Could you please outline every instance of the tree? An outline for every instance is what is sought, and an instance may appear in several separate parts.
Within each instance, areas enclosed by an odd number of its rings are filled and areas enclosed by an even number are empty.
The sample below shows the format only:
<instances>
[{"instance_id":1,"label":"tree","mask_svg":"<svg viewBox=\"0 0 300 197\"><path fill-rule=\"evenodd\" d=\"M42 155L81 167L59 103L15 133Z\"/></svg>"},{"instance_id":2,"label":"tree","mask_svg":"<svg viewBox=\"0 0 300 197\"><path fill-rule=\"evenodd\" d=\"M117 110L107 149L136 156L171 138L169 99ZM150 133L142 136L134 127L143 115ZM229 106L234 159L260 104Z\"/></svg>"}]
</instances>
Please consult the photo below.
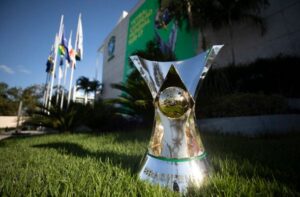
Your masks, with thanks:
<instances>
[{"instance_id":1,"label":"tree","mask_svg":"<svg viewBox=\"0 0 300 197\"><path fill-rule=\"evenodd\" d=\"M235 64L235 56L233 42L233 24L243 22L252 22L260 27L262 33L264 33L266 29L265 28L264 21L260 14L261 14L262 9L266 8L269 4L268 0L183 0L185 1L178 0L174 0L169 2L170 9L175 18L180 21L185 20L189 21L189 27L193 29L200 29L201 35L202 35L203 47L204 51L206 48L204 30L207 26L211 25L214 29L218 29L225 26L228 28L229 38L231 43L231 47L232 63Z\"/></svg>"},{"instance_id":2,"label":"tree","mask_svg":"<svg viewBox=\"0 0 300 197\"><path fill-rule=\"evenodd\" d=\"M76 83L77 87L77 90L82 90L84 91L85 99L84 103L86 104L87 102L87 98L88 94L91 90L90 87L90 82L89 78L82 76L78 79L77 79Z\"/></svg>"},{"instance_id":3,"label":"tree","mask_svg":"<svg viewBox=\"0 0 300 197\"><path fill-rule=\"evenodd\" d=\"M5 83L1 82L3 83L0 83L0 115L6 115L10 116L18 114L17 113L19 101L21 100L22 89L20 88L15 87L9 88L9 86Z\"/></svg>"},{"instance_id":4,"label":"tree","mask_svg":"<svg viewBox=\"0 0 300 197\"><path fill-rule=\"evenodd\" d=\"M94 79L95 80L90 81L89 88L90 86L90 91L93 92L94 92L94 101L96 101L96 96L97 92L102 85L98 80Z\"/></svg>"},{"instance_id":5,"label":"tree","mask_svg":"<svg viewBox=\"0 0 300 197\"><path fill-rule=\"evenodd\" d=\"M37 106L41 103L40 100L42 99L43 95L43 86L41 85L32 85L28 87L27 87L22 91L22 95L21 98L23 102L24 106L24 112L31 111L37 108Z\"/></svg>"},{"instance_id":6,"label":"tree","mask_svg":"<svg viewBox=\"0 0 300 197\"><path fill-rule=\"evenodd\" d=\"M102 85L99 81L95 79L96 80L89 80L89 78L82 76L77 80L76 85L77 83L77 87L78 85L77 90L81 90L80 89L84 91L85 99L85 105L87 102L87 97L89 93L90 92L94 92L94 99L96 99L96 96L97 92Z\"/></svg>"},{"instance_id":7,"label":"tree","mask_svg":"<svg viewBox=\"0 0 300 197\"><path fill-rule=\"evenodd\" d=\"M17 111L17 107L18 107L16 102L11 100L10 97L9 93L10 89L8 85L5 83L1 82L0 85L0 115L16 115Z\"/></svg>"},{"instance_id":8,"label":"tree","mask_svg":"<svg viewBox=\"0 0 300 197\"><path fill-rule=\"evenodd\" d=\"M0 82L0 97L3 98L7 98L7 94L8 86L6 83L2 82Z\"/></svg>"},{"instance_id":9,"label":"tree","mask_svg":"<svg viewBox=\"0 0 300 197\"><path fill-rule=\"evenodd\" d=\"M122 91L122 94L118 98L112 99L108 102L118 104L117 111L120 114L126 115L132 118L141 120L147 122L152 119L154 112L152 104L152 97L150 92L145 81L141 77L138 70L134 69L128 77L126 82L122 82L117 84L112 84L112 88L114 88Z\"/></svg>"},{"instance_id":10,"label":"tree","mask_svg":"<svg viewBox=\"0 0 300 197\"><path fill-rule=\"evenodd\" d=\"M18 102L19 101L22 99L22 92L23 92L22 88L16 87L12 87L8 89L7 92L7 96L9 100Z\"/></svg>"},{"instance_id":11,"label":"tree","mask_svg":"<svg viewBox=\"0 0 300 197\"><path fill-rule=\"evenodd\" d=\"M26 114L28 110L33 110L39 104L43 94L43 89L41 85L33 85L28 87L24 89L17 87L12 87L10 88L7 84L3 83L0 83L0 114L3 115L16 115L20 101L23 101L23 112Z\"/></svg>"}]
</instances>

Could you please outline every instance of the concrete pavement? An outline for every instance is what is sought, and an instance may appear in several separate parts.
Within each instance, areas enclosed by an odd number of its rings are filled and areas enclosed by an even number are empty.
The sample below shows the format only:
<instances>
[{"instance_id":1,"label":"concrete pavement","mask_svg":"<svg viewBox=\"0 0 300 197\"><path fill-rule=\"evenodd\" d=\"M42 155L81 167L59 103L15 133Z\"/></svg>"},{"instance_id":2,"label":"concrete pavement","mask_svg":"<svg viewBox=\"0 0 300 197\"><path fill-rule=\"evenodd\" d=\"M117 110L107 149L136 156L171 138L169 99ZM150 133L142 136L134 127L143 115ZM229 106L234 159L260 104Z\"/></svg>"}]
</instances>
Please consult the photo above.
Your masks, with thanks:
<instances>
[{"instance_id":1,"label":"concrete pavement","mask_svg":"<svg viewBox=\"0 0 300 197\"><path fill-rule=\"evenodd\" d=\"M19 133L17 133L21 136L28 135L28 136L35 135L39 135L47 133L46 131L35 131L29 130L31 131L19 131ZM0 133L0 141L7 138L11 137L18 136L18 135L14 135L15 133L14 129L13 131L4 132Z\"/></svg>"}]
</instances>

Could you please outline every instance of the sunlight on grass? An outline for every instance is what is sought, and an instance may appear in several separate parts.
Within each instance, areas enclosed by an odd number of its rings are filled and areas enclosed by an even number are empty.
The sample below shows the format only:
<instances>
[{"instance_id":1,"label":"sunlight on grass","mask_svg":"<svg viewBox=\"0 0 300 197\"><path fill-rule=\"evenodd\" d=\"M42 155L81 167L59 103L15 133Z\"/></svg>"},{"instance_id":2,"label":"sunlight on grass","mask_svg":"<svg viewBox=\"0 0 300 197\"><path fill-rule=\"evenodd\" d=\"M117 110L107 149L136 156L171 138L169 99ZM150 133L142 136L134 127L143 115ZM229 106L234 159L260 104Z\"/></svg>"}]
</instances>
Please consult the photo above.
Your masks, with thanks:
<instances>
[{"instance_id":1,"label":"sunlight on grass","mask_svg":"<svg viewBox=\"0 0 300 197\"><path fill-rule=\"evenodd\" d=\"M89 134L59 134L34 137L7 139L0 142L0 196L18 196L22 195L47 196L59 196L63 195L90 196L177 196L178 194L157 186L153 186L138 179L137 174L139 163L147 147L149 135L144 131L125 133L113 133L97 135ZM299 136L288 136L281 138L267 138L251 139L247 138L206 134L202 138L209 154L214 171L212 179L200 189L190 188L187 196L209 196L213 195L228 196L250 195L273 196L299 195L299 174L298 170Z\"/></svg>"}]
</instances>

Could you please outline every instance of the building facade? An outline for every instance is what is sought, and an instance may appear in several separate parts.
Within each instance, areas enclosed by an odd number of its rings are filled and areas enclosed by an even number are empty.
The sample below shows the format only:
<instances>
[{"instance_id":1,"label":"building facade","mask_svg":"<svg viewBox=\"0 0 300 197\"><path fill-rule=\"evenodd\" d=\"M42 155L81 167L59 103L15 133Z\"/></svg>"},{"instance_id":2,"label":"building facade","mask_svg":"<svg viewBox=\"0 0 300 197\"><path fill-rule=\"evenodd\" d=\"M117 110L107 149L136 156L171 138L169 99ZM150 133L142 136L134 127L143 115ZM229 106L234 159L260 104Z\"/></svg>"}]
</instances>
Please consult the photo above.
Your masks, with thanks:
<instances>
[{"instance_id":1,"label":"building facade","mask_svg":"<svg viewBox=\"0 0 300 197\"><path fill-rule=\"evenodd\" d=\"M145 2L142 0L126 15L122 15L118 22L116 26L103 42L99 50L103 55L103 69L102 74L103 72L102 81L103 85L102 90L102 94L104 99L110 98L114 98L121 94L121 92L117 90L111 88L111 84L123 82L125 56L127 40L128 28L128 24L130 16Z\"/></svg>"},{"instance_id":2,"label":"building facade","mask_svg":"<svg viewBox=\"0 0 300 197\"><path fill-rule=\"evenodd\" d=\"M158 0L141 0L127 15L123 14L116 26L104 41L99 50L103 53L103 92L102 96L104 99L116 97L122 93L115 89L111 88L111 84L125 81L130 69L128 57L138 50L144 50L149 41L154 40L159 42L162 51L170 51L174 52L178 60L192 57L203 50L201 45L202 41L199 32L194 32L186 31L184 23L180 28L175 21L168 18L168 14L164 9L159 7ZM285 55L300 55L300 1L296 0L269 0L270 6L263 11L262 15L265 19L266 25L266 32L262 35L260 29L250 23L234 24L233 31L233 39L231 43L227 27L217 30L206 28L203 32L206 39L206 45L210 46L214 44L224 44L225 46L218 56L213 67L220 67L225 66L232 62L231 49L231 45L233 45L236 63L245 63L253 61L259 58L273 57L280 54Z\"/></svg>"}]
</instances>

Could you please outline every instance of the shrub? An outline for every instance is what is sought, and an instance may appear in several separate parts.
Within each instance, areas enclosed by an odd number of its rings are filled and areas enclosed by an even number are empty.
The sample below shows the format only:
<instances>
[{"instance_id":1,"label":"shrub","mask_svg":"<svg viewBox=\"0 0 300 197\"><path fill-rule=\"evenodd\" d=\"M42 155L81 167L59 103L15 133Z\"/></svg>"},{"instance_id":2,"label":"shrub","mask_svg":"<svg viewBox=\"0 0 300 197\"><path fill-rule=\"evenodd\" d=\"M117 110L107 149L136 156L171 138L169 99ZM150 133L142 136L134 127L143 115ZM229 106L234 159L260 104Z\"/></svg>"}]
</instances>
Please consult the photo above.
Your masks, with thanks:
<instances>
[{"instance_id":1,"label":"shrub","mask_svg":"<svg viewBox=\"0 0 300 197\"><path fill-rule=\"evenodd\" d=\"M284 97L276 95L270 95L247 93L238 93L234 94L231 94L204 100L200 101L200 102L197 106L196 111L197 117L203 118L204 117L222 117L243 116L256 115L273 114L277 114L286 113L288 109L287 103Z\"/></svg>"},{"instance_id":2,"label":"shrub","mask_svg":"<svg viewBox=\"0 0 300 197\"><path fill-rule=\"evenodd\" d=\"M297 71L300 64L300 57L286 56L279 55L277 57L265 59L260 59L248 64L240 64L236 66L229 65L223 68L215 69L210 70L202 84L197 100L196 112L199 117L215 117L238 116L287 113L287 103L285 99L290 97L295 98L300 98L300 88L299 90L300 78Z\"/></svg>"},{"instance_id":3,"label":"shrub","mask_svg":"<svg viewBox=\"0 0 300 197\"><path fill-rule=\"evenodd\" d=\"M300 57L284 56L279 55L277 57L265 59L260 59L248 64L240 64L236 66L229 65L223 68L213 69L209 71L202 85L199 96L219 96L236 93L262 93L270 95L274 94L289 97L300 97L300 88L298 87L300 83L300 78L298 72L300 64Z\"/></svg>"},{"instance_id":4,"label":"shrub","mask_svg":"<svg viewBox=\"0 0 300 197\"><path fill-rule=\"evenodd\" d=\"M51 128L57 130L61 132L73 132L76 127L80 125L81 121L81 115L78 111L78 107L79 105L75 103L71 103L70 106L63 109L61 109L59 105L58 105L53 102L50 108L47 108L42 105L38 105L38 108L33 111L30 112L30 117L27 121L26 119L25 125L36 126L42 126L47 128Z\"/></svg>"},{"instance_id":5,"label":"shrub","mask_svg":"<svg viewBox=\"0 0 300 197\"><path fill-rule=\"evenodd\" d=\"M114 112L116 111L113 105L107 103L102 100L99 100L94 103L94 106L88 105L90 106L85 106L85 124L90 127L93 131L98 132L111 131L117 129L118 129L118 127L122 125L122 118Z\"/></svg>"}]
</instances>

